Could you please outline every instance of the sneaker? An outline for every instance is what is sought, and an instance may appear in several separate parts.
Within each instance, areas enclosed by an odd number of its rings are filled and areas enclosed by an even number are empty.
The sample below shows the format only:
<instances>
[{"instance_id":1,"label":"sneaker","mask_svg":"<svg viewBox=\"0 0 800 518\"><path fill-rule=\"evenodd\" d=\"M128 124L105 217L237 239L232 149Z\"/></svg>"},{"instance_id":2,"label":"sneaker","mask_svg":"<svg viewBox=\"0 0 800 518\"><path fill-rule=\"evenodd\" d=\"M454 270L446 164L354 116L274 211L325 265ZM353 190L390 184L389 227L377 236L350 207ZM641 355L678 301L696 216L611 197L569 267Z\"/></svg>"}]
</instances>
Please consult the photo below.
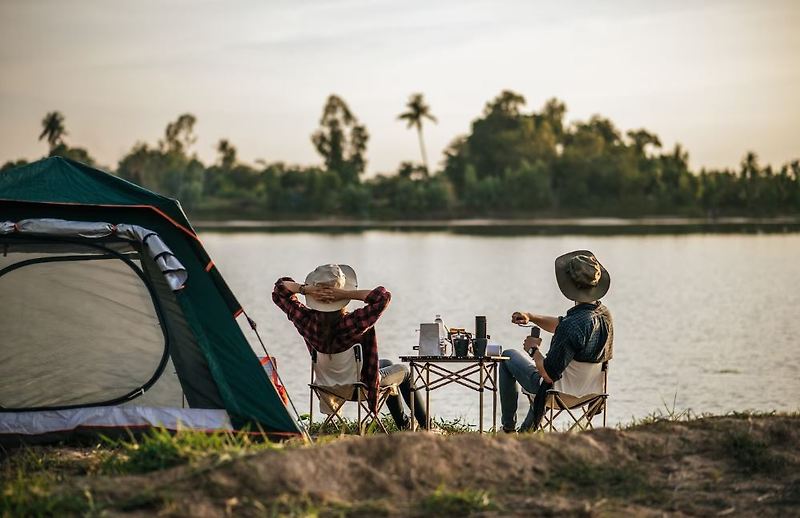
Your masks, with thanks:
<instances>
[{"instance_id":1,"label":"sneaker","mask_svg":"<svg viewBox=\"0 0 800 518\"><path fill-rule=\"evenodd\" d=\"M422 430L433 434L442 435L447 435L447 433L443 430L434 422L432 422L430 428L426 430Z\"/></svg>"},{"instance_id":2,"label":"sneaker","mask_svg":"<svg viewBox=\"0 0 800 518\"><path fill-rule=\"evenodd\" d=\"M407 416L404 416L404 418L403 425L398 429L401 431L413 431L417 430L416 423L412 423L411 419Z\"/></svg>"}]
</instances>

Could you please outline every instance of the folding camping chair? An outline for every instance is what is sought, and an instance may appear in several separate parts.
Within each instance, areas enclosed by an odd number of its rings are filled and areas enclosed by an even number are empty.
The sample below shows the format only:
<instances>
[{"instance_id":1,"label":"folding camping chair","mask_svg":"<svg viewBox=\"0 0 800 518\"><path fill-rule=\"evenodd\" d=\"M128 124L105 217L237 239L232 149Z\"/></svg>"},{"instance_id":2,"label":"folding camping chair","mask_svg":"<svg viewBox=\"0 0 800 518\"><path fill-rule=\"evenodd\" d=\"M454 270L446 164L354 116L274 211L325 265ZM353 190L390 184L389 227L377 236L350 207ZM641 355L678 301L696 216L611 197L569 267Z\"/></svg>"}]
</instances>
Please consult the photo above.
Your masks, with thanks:
<instances>
[{"instance_id":1,"label":"folding camping chair","mask_svg":"<svg viewBox=\"0 0 800 518\"><path fill-rule=\"evenodd\" d=\"M606 426L608 377L608 361L597 363L570 361L561 378L554 383L553 388L547 391L542 420L541 429L548 431L556 431L555 421L562 413L566 413L571 419L572 424L567 431L593 429L592 419L602 411L603 417L603 426ZM532 405L535 395L523 390Z\"/></svg>"},{"instance_id":2,"label":"folding camping chair","mask_svg":"<svg viewBox=\"0 0 800 518\"><path fill-rule=\"evenodd\" d=\"M399 393L398 384L379 387L377 411L373 411L369 406L367 385L359 380L363 362L362 346L358 343L349 350L333 354L319 353L312 349L312 366L311 371L309 424L313 423L314 396L318 398L321 413L328 415L321 425L322 429L332 422L343 434L346 429L346 423L341 414L341 408L349 401L357 403L358 413L358 435L363 435L375 422L383 432L389 434L379 415L389 396L395 396Z\"/></svg>"},{"instance_id":3,"label":"folding camping chair","mask_svg":"<svg viewBox=\"0 0 800 518\"><path fill-rule=\"evenodd\" d=\"M560 379L554 383L553 388L547 391L542 428L549 431L555 431L555 421L562 413L566 413L573 420L567 431L593 429L592 419L602 411L603 417L603 426L606 426L608 377L608 361L593 363L572 361L568 365Z\"/></svg>"}]
</instances>

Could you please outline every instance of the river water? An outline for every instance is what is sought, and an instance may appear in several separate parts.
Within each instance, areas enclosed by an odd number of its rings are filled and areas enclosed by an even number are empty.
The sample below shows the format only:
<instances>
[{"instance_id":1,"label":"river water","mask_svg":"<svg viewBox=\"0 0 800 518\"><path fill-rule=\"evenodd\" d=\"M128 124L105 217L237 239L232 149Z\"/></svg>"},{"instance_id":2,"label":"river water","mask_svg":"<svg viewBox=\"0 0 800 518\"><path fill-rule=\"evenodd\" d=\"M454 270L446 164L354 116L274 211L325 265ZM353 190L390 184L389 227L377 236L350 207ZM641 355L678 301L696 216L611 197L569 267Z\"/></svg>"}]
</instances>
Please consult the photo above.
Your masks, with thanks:
<instances>
[{"instance_id":1,"label":"river water","mask_svg":"<svg viewBox=\"0 0 800 518\"><path fill-rule=\"evenodd\" d=\"M553 258L573 249L591 249L612 275L611 289L603 301L611 309L615 324L615 355L609 373L609 424L626 423L660 410L720 413L745 410L797 411L800 407L800 235L554 236L499 237L458 235L441 232L414 233L370 231L350 234L289 233L200 233L203 243L249 315L257 321L270 353L279 359L279 371L300 414L308 411L309 356L296 331L269 299L274 280L286 274L300 280L318 264L333 262L350 264L357 270L361 289L382 285L393 293L393 302L377 325L380 355L396 361L398 356L414 354L419 322L430 322L440 313L448 326L474 328L474 315L486 315L492 342L519 349L528 330L510 324L510 315L515 309L560 316L571 306L554 283ZM455 385L432 392L431 414L478 423L478 395ZM550 336L543 332L545 349ZM491 408L487 397L487 417Z\"/></svg>"}]
</instances>

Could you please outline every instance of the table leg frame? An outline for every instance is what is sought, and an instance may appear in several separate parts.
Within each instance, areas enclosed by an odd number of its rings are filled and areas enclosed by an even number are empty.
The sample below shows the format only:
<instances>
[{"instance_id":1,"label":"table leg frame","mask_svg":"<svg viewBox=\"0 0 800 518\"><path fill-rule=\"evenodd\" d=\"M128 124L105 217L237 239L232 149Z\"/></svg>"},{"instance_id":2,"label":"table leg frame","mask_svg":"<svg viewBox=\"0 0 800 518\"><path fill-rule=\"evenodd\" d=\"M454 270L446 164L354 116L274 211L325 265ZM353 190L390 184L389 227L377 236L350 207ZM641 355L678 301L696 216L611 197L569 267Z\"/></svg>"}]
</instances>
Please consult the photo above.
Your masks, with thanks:
<instances>
[{"instance_id":1,"label":"table leg frame","mask_svg":"<svg viewBox=\"0 0 800 518\"><path fill-rule=\"evenodd\" d=\"M427 410L427 418L423 428L429 430L431 426L430 392L438 388L455 383L475 391L479 392L479 418L478 431L484 433L484 392L487 388L492 391L492 432L497 432L497 418L498 366L496 362L478 360L476 363L455 371L447 369L428 361L422 362L410 361L409 365L411 373L412 394L411 415L412 426L416 424L414 402L416 395L416 391L422 389L416 385L420 382L424 384L425 396L425 403ZM479 378L478 382L468 377L477 373ZM431 382L432 373L435 377Z\"/></svg>"}]
</instances>

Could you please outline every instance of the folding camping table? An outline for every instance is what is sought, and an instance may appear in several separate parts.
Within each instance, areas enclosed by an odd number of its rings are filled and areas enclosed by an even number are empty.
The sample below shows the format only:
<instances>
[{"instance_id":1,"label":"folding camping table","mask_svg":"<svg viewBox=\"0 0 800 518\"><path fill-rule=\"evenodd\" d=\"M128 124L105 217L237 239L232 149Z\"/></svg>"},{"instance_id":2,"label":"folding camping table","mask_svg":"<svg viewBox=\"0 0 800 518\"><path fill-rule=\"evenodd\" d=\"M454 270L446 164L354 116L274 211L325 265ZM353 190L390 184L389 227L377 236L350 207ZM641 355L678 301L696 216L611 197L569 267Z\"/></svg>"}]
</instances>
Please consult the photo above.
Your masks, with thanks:
<instances>
[{"instance_id":1,"label":"folding camping table","mask_svg":"<svg viewBox=\"0 0 800 518\"><path fill-rule=\"evenodd\" d=\"M431 412L430 407L430 395L431 391L454 383L479 393L479 432L483 433L484 407L484 390L492 391L492 431L496 431L498 381L497 383L497 372L499 363L508 359L502 356L482 357L469 357L461 358L449 356L400 356L400 361L409 363L411 375L413 391L424 389L428 418L425 428L430 429ZM411 418L414 423L414 405L411 404Z\"/></svg>"}]
</instances>

